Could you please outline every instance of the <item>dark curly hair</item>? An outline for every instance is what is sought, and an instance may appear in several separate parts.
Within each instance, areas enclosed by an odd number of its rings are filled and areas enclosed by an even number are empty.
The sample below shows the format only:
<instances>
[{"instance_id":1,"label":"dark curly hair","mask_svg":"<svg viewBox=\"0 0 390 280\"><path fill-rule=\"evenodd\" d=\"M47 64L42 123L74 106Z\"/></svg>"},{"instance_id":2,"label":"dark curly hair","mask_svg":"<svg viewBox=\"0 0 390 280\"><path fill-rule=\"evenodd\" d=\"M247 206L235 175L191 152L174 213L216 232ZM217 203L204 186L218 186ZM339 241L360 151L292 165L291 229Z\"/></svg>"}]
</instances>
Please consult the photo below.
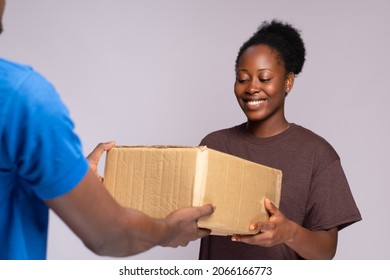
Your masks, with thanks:
<instances>
[{"instance_id":1,"label":"dark curly hair","mask_svg":"<svg viewBox=\"0 0 390 280\"><path fill-rule=\"evenodd\" d=\"M291 72L297 75L301 72L305 61L305 55L306 53L304 44L299 31L289 24L276 20L272 20L271 22L265 21L260 25L258 29L240 48L235 62L235 68L237 68L240 59L242 55L249 47L257 45L266 45L277 51L282 61L284 62L287 73Z\"/></svg>"}]
</instances>

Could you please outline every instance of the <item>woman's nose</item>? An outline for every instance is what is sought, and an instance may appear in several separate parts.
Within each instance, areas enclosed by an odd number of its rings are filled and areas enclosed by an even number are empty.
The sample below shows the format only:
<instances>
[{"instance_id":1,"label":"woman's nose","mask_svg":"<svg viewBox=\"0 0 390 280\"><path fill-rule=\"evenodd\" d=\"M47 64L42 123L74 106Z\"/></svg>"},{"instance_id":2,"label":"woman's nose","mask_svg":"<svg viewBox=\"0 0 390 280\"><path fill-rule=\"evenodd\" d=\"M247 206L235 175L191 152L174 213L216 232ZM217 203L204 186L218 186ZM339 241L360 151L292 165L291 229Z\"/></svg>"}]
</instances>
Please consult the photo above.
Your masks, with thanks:
<instances>
[{"instance_id":1,"label":"woman's nose","mask_svg":"<svg viewBox=\"0 0 390 280\"><path fill-rule=\"evenodd\" d=\"M247 89L246 88L247 93L252 94L253 94L257 93L261 91L260 82L259 83L258 79L251 79L248 84Z\"/></svg>"}]
</instances>

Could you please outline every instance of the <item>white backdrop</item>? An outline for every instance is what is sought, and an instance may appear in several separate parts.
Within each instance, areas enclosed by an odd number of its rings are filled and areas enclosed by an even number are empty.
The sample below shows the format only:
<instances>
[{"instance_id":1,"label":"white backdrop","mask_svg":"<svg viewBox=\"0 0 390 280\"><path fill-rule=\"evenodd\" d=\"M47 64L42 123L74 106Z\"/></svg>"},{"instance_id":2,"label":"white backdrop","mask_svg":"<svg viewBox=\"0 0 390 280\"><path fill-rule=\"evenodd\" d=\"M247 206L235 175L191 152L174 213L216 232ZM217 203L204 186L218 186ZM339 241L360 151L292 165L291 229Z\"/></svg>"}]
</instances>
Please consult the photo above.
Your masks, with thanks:
<instances>
[{"instance_id":1,"label":"white backdrop","mask_svg":"<svg viewBox=\"0 0 390 280\"><path fill-rule=\"evenodd\" d=\"M32 65L55 85L70 110L87 155L101 141L116 140L118 144L132 145L143 144L197 145L203 136L212 131L242 123L245 119L233 96L234 62L238 49L263 20L275 18L288 21L301 30L307 49L307 62L287 100L287 118L314 131L327 139L339 153L352 190L364 220L341 231L336 259L390 259L389 181L390 131L389 126L390 114L387 107L390 102L388 86L390 58L389 16L390 2L385 0L355 1L333 1L197 0L136 1L130 0L33 0L8 0L4 18L4 32L0 38L0 57ZM50 217L48 259L108 259L96 256L85 248L81 241L52 213ZM197 259L199 242L195 241L185 248L169 249L157 247L132 259Z\"/></svg>"}]
</instances>

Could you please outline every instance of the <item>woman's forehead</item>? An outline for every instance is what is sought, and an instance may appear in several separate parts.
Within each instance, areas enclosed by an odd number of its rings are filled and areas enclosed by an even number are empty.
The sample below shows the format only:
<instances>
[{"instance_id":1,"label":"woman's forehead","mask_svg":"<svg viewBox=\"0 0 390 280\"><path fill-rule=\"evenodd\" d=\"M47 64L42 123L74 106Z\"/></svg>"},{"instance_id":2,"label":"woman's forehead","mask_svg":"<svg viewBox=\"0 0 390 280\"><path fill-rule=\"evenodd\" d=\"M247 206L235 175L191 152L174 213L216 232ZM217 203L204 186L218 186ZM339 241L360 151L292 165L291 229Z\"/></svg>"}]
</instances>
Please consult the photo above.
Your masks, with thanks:
<instances>
[{"instance_id":1,"label":"woman's forehead","mask_svg":"<svg viewBox=\"0 0 390 280\"><path fill-rule=\"evenodd\" d=\"M255 64L259 67L272 67L277 64L281 65L280 64L284 65L279 53L277 50L267 45L262 44L260 45L255 45L250 47L244 51L238 63L238 66L242 65L251 64Z\"/></svg>"}]
</instances>

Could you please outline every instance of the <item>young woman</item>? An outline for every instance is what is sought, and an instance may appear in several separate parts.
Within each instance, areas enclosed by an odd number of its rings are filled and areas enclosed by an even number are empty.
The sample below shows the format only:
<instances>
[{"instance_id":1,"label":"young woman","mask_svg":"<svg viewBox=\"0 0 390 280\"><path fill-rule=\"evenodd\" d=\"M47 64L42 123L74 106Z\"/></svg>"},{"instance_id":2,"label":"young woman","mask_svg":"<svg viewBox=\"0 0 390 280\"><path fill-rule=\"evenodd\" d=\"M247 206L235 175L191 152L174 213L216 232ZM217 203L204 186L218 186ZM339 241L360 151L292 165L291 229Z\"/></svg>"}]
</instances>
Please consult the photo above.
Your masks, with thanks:
<instances>
[{"instance_id":1,"label":"young woman","mask_svg":"<svg viewBox=\"0 0 390 280\"><path fill-rule=\"evenodd\" d=\"M338 231L347 226L362 219L355 203L341 165L339 157L331 145L318 135L303 127L287 121L284 112L285 99L293 87L295 77L301 72L305 59L305 47L299 32L289 24L274 20L262 24L254 35L242 45L237 56L235 68L236 76L234 91L239 104L247 118L247 122L231 128L214 132L206 136L201 143L211 148L278 169L282 170L283 176L281 200L279 209L270 201L266 199L265 204L270 216L269 221L252 225L251 228L258 228L261 233L251 236L235 236L230 237L210 236L202 239L199 259L332 259L336 252Z\"/></svg>"}]
</instances>

